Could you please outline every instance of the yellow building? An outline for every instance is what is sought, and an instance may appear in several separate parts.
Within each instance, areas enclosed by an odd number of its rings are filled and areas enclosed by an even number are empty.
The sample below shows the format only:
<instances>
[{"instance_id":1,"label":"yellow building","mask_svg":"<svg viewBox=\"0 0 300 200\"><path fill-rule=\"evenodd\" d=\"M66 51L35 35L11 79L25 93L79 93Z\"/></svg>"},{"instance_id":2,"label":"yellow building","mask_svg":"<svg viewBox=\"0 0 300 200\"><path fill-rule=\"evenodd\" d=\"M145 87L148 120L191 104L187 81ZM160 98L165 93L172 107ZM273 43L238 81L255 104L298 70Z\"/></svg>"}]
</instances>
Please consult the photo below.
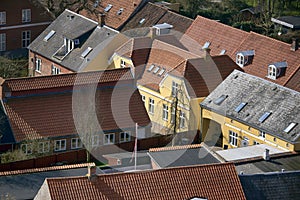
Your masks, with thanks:
<instances>
[{"instance_id":1,"label":"yellow building","mask_svg":"<svg viewBox=\"0 0 300 200\"><path fill-rule=\"evenodd\" d=\"M264 144L286 150L293 151L300 151L300 129L299 125L300 113L299 107L300 103L300 93L260 78L235 70L235 71L224 80L201 104L201 108L202 124L201 129L203 134L202 136L205 143L212 145L220 146L225 149L229 148L244 147L249 145Z\"/></svg>"},{"instance_id":2,"label":"yellow building","mask_svg":"<svg viewBox=\"0 0 300 200\"><path fill-rule=\"evenodd\" d=\"M161 41L161 39L166 39L166 35L162 37L157 36L154 40L148 37L131 39L117 50L111 59L115 68L124 67L131 67L133 73L137 79L137 86L144 102L150 118L152 122L152 132L162 134L169 134L181 132L191 132L196 134L199 129L200 116L199 118L200 108L199 103L228 75L235 69L239 68L230 58L224 55L220 56L212 57L204 50L201 55L196 55L178 47L180 45L174 45Z\"/></svg>"}]
</instances>

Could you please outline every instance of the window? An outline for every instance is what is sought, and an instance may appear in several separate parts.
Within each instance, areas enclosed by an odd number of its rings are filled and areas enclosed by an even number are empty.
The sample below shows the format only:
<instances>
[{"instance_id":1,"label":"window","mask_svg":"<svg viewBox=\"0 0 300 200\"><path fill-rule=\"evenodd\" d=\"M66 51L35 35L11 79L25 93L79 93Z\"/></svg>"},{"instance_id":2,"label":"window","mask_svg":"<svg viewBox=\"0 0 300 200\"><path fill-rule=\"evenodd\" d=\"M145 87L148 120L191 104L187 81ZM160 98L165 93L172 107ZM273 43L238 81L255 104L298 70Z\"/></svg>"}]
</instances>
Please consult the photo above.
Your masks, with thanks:
<instances>
[{"instance_id":1,"label":"window","mask_svg":"<svg viewBox=\"0 0 300 200\"><path fill-rule=\"evenodd\" d=\"M263 123L271 114L271 112L266 112L259 118L259 122Z\"/></svg>"},{"instance_id":2,"label":"window","mask_svg":"<svg viewBox=\"0 0 300 200\"><path fill-rule=\"evenodd\" d=\"M156 67L153 72L155 74L159 71L160 67Z\"/></svg>"},{"instance_id":3,"label":"window","mask_svg":"<svg viewBox=\"0 0 300 200\"><path fill-rule=\"evenodd\" d=\"M53 75L60 74L60 69L56 67L53 65L52 66L52 70L51 74Z\"/></svg>"},{"instance_id":4,"label":"window","mask_svg":"<svg viewBox=\"0 0 300 200\"><path fill-rule=\"evenodd\" d=\"M82 148L82 143L80 139L81 138L72 138L71 143L71 149L75 149Z\"/></svg>"},{"instance_id":5,"label":"window","mask_svg":"<svg viewBox=\"0 0 300 200\"><path fill-rule=\"evenodd\" d=\"M229 143L233 146L237 146L238 144L238 134L230 130L229 133Z\"/></svg>"},{"instance_id":6,"label":"window","mask_svg":"<svg viewBox=\"0 0 300 200\"><path fill-rule=\"evenodd\" d=\"M6 12L4 11L2 12L0 12L0 25L6 24Z\"/></svg>"},{"instance_id":7,"label":"window","mask_svg":"<svg viewBox=\"0 0 300 200\"><path fill-rule=\"evenodd\" d=\"M109 4L108 5L104 10L106 12L107 12L111 9L113 5Z\"/></svg>"},{"instance_id":8,"label":"window","mask_svg":"<svg viewBox=\"0 0 300 200\"><path fill-rule=\"evenodd\" d=\"M225 48L224 50L223 48L220 53L220 55L224 55L226 52Z\"/></svg>"},{"instance_id":9,"label":"window","mask_svg":"<svg viewBox=\"0 0 300 200\"><path fill-rule=\"evenodd\" d=\"M178 83L177 83L174 81L172 81L172 95L173 97L177 96L178 88Z\"/></svg>"},{"instance_id":10,"label":"window","mask_svg":"<svg viewBox=\"0 0 300 200\"><path fill-rule=\"evenodd\" d=\"M21 147L21 151L22 149L23 153L27 155L32 154L32 145L30 144L22 144Z\"/></svg>"},{"instance_id":11,"label":"window","mask_svg":"<svg viewBox=\"0 0 300 200\"><path fill-rule=\"evenodd\" d=\"M121 59L120 67L123 68L127 67L126 66L126 62L125 61Z\"/></svg>"},{"instance_id":12,"label":"window","mask_svg":"<svg viewBox=\"0 0 300 200\"><path fill-rule=\"evenodd\" d=\"M47 42L56 32L53 30L51 30L45 37L43 40Z\"/></svg>"},{"instance_id":13,"label":"window","mask_svg":"<svg viewBox=\"0 0 300 200\"><path fill-rule=\"evenodd\" d=\"M180 111L180 120L179 125L180 123L180 128L184 128L185 126L185 113L182 111Z\"/></svg>"},{"instance_id":14,"label":"window","mask_svg":"<svg viewBox=\"0 0 300 200\"><path fill-rule=\"evenodd\" d=\"M50 142L48 141L44 142L39 142L38 145L38 152L41 153L46 153L50 151Z\"/></svg>"},{"instance_id":15,"label":"window","mask_svg":"<svg viewBox=\"0 0 300 200\"><path fill-rule=\"evenodd\" d=\"M172 107L171 112L171 123L174 124L175 122L175 115L176 111L175 113L175 107Z\"/></svg>"},{"instance_id":16,"label":"window","mask_svg":"<svg viewBox=\"0 0 300 200\"><path fill-rule=\"evenodd\" d=\"M284 129L285 134L286 133L288 133L298 124L296 123L290 123L289 126Z\"/></svg>"},{"instance_id":17,"label":"window","mask_svg":"<svg viewBox=\"0 0 300 200\"><path fill-rule=\"evenodd\" d=\"M149 113L154 114L154 106L155 104L154 99L150 98L149 99Z\"/></svg>"},{"instance_id":18,"label":"window","mask_svg":"<svg viewBox=\"0 0 300 200\"><path fill-rule=\"evenodd\" d=\"M267 77L271 79L274 79L275 80L277 76L277 68L273 65L269 65L268 68L268 76Z\"/></svg>"},{"instance_id":19,"label":"window","mask_svg":"<svg viewBox=\"0 0 300 200\"><path fill-rule=\"evenodd\" d=\"M264 135L266 135L264 131L260 131L259 137L265 138L266 136Z\"/></svg>"},{"instance_id":20,"label":"window","mask_svg":"<svg viewBox=\"0 0 300 200\"><path fill-rule=\"evenodd\" d=\"M22 48L27 48L27 47L30 43L31 35L31 31L27 30L29 31L23 31L22 34Z\"/></svg>"},{"instance_id":21,"label":"window","mask_svg":"<svg viewBox=\"0 0 300 200\"><path fill-rule=\"evenodd\" d=\"M242 102L237 108L236 106L235 112L239 112L238 113L245 107L247 103Z\"/></svg>"},{"instance_id":22,"label":"window","mask_svg":"<svg viewBox=\"0 0 300 200\"><path fill-rule=\"evenodd\" d=\"M37 58L36 59L36 66L35 70L39 72L41 72L41 59Z\"/></svg>"},{"instance_id":23,"label":"window","mask_svg":"<svg viewBox=\"0 0 300 200\"><path fill-rule=\"evenodd\" d=\"M142 99L142 100L145 104L145 95L141 95Z\"/></svg>"},{"instance_id":24,"label":"window","mask_svg":"<svg viewBox=\"0 0 300 200\"><path fill-rule=\"evenodd\" d=\"M6 34L5 33L1 33L0 36L0 51L5 51L6 49Z\"/></svg>"},{"instance_id":25,"label":"window","mask_svg":"<svg viewBox=\"0 0 300 200\"><path fill-rule=\"evenodd\" d=\"M221 105L224 100L229 96L227 95L221 95L220 97L214 100L214 104L219 105Z\"/></svg>"},{"instance_id":26,"label":"window","mask_svg":"<svg viewBox=\"0 0 300 200\"><path fill-rule=\"evenodd\" d=\"M244 57L245 56L238 54L236 58L236 63L240 66L244 66Z\"/></svg>"},{"instance_id":27,"label":"window","mask_svg":"<svg viewBox=\"0 0 300 200\"><path fill-rule=\"evenodd\" d=\"M248 50L246 51L242 51L237 53L236 56L236 62L240 67L244 67L248 62L255 54L255 51L253 50Z\"/></svg>"},{"instance_id":28,"label":"window","mask_svg":"<svg viewBox=\"0 0 300 200\"><path fill-rule=\"evenodd\" d=\"M126 142L130 141L131 137L129 132L121 132L120 135L120 142Z\"/></svg>"},{"instance_id":29,"label":"window","mask_svg":"<svg viewBox=\"0 0 300 200\"><path fill-rule=\"evenodd\" d=\"M92 138L92 146L94 147L99 146L99 135L93 135Z\"/></svg>"},{"instance_id":30,"label":"window","mask_svg":"<svg viewBox=\"0 0 300 200\"><path fill-rule=\"evenodd\" d=\"M105 145L110 144L114 144L115 140L115 134L113 133L106 133L108 134L104 134L104 143Z\"/></svg>"},{"instance_id":31,"label":"window","mask_svg":"<svg viewBox=\"0 0 300 200\"><path fill-rule=\"evenodd\" d=\"M167 121L168 119L168 112L169 114L168 106L165 104L163 104L163 118L162 116L163 120Z\"/></svg>"},{"instance_id":32,"label":"window","mask_svg":"<svg viewBox=\"0 0 300 200\"><path fill-rule=\"evenodd\" d=\"M259 142L258 142L254 140L253 143L253 145L259 145Z\"/></svg>"},{"instance_id":33,"label":"window","mask_svg":"<svg viewBox=\"0 0 300 200\"><path fill-rule=\"evenodd\" d=\"M28 22L32 21L31 20L31 10L29 9L22 9L22 21L23 23Z\"/></svg>"},{"instance_id":34,"label":"window","mask_svg":"<svg viewBox=\"0 0 300 200\"><path fill-rule=\"evenodd\" d=\"M54 150L57 151L61 151L66 150L66 139L62 139L64 140L55 140L55 145Z\"/></svg>"}]
</instances>

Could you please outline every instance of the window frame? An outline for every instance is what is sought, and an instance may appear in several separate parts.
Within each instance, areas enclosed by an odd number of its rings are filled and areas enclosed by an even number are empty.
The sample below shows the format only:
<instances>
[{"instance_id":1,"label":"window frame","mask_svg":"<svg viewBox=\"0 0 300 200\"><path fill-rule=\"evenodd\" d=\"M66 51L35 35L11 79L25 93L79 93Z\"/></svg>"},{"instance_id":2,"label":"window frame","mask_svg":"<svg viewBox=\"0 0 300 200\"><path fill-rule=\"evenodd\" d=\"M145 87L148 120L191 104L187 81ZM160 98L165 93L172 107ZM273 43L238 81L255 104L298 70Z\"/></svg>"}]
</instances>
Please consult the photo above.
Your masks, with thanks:
<instances>
[{"instance_id":1,"label":"window frame","mask_svg":"<svg viewBox=\"0 0 300 200\"><path fill-rule=\"evenodd\" d=\"M130 133L132 132L126 131L122 132L120 132L119 135L119 142L121 143L126 142L130 142L131 140L131 134ZM125 137L125 140L123 139L122 140L122 134L124 134L124 138L123 136L124 139Z\"/></svg>"},{"instance_id":2,"label":"window frame","mask_svg":"<svg viewBox=\"0 0 300 200\"><path fill-rule=\"evenodd\" d=\"M229 144L232 146L237 147L238 145L238 139L239 141L238 137L238 133L235 132L231 130L229 130Z\"/></svg>"},{"instance_id":3,"label":"window frame","mask_svg":"<svg viewBox=\"0 0 300 200\"><path fill-rule=\"evenodd\" d=\"M0 33L0 51L6 51L6 33Z\"/></svg>"},{"instance_id":4,"label":"window frame","mask_svg":"<svg viewBox=\"0 0 300 200\"><path fill-rule=\"evenodd\" d=\"M39 142L38 145L38 153L48 153L50 150L50 142L49 141L45 141L43 142ZM42 149L41 147L42 144ZM46 149L48 150L45 150Z\"/></svg>"},{"instance_id":5,"label":"window frame","mask_svg":"<svg viewBox=\"0 0 300 200\"><path fill-rule=\"evenodd\" d=\"M176 97L178 92L179 84L177 82L173 81L172 82L172 86L171 95L174 97Z\"/></svg>"},{"instance_id":6,"label":"window frame","mask_svg":"<svg viewBox=\"0 0 300 200\"><path fill-rule=\"evenodd\" d=\"M22 9L22 23L26 23L31 22L31 9Z\"/></svg>"},{"instance_id":7,"label":"window frame","mask_svg":"<svg viewBox=\"0 0 300 200\"><path fill-rule=\"evenodd\" d=\"M167 104L163 104L163 109L162 118L164 121L168 121L169 111L169 106Z\"/></svg>"},{"instance_id":8,"label":"window frame","mask_svg":"<svg viewBox=\"0 0 300 200\"><path fill-rule=\"evenodd\" d=\"M150 114L154 114L154 112L155 100L150 97L149 98L148 110Z\"/></svg>"},{"instance_id":9,"label":"window frame","mask_svg":"<svg viewBox=\"0 0 300 200\"><path fill-rule=\"evenodd\" d=\"M21 150L24 154L28 155L31 155L33 153L32 144L21 144ZM25 147L25 152L23 148Z\"/></svg>"},{"instance_id":10,"label":"window frame","mask_svg":"<svg viewBox=\"0 0 300 200\"><path fill-rule=\"evenodd\" d=\"M35 67L35 71L40 72L41 72L42 62L43 61L39 58L36 58Z\"/></svg>"},{"instance_id":11,"label":"window frame","mask_svg":"<svg viewBox=\"0 0 300 200\"><path fill-rule=\"evenodd\" d=\"M185 128L186 124L186 115L184 111L180 110L179 120L180 118L179 123L179 127L181 128Z\"/></svg>"},{"instance_id":12,"label":"window frame","mask_svg":"<svg viewBox=\"0 0 300 200\"><path fill-rule=\"evenodd\" d=\"M103 138L103 143L104 145L108 145L115 144L115 133L104 133ZM111 138L113 141L111 143ZM108 135L109 137L110 138L107 137ZM112 135L112 138L111 137Z\"/></svg>"},{"instance_id":13,"label":"window frame","mask_svg":"<svg viewBox=\"0 0 300 200\"><path fill-rule=\"evenodd\" d=\"M1 11L0 14L0 25L5 25L6 23L6 11Z\"/></svg>"},{"instance_id":14,"label":"window frame","mask_svg":"<svg viewBox=\"0 0 300 200\"><path fill-rule=\"evenodd\" d=\"M266 132L260 130L259 133L259 137L264 138L265 140L266 136Z\"/></svg>"},{"instance_id":15,"label":"window frame","mask_svg":"<svg viewBox=\"0 0 300 200\"><path fill-rule=\"evenodd\" d=\"M22 43L22 48L27 48L29 45L31 41L31 30L24 30L26 31L22 31L21 35Z\"/></svg>"},{"instance_id":16,"label":"window frame","mask_svg":"<svg viewBox=\"0 0 300 200\"><path fill-rule=\"evenodd\" d=\"M55 140L54 143L54 151L56 152L61 151L65 151L67 146L67 142L66 139L63 139L59 140ZM62 144L64 141L64 145L62 148ZM58 144L59 142L59 146ZM57 148L58 147L60 148Z\"/></svg>"},{"instance_id":17,"label":"window frame","mask_svg":"<svg viewBox=\"0 0 300 200\"><path fill-rule=\"evenodd\" d=\"M61 73L61 71L59 67L56 67L53 63L51 66L51 75L56 75Z\"/></svg>"},{"instance_id":18,"label":"window frame","mask_svg":"<svg viewBox=\"0 0 300 200\"><path fill-rule=\"evenodd\" d=\"M277 70L276 66L272 65L269 65L268 68L268 76L267 77L274 80L277 78L278 72L278 68Z\"/></svg>"},{"instance_id":19,"label":"window frame","mask_svg":"<svg viewBox=\"0 0 300 200\"><path fill-rule=\"evenodd\" d=\"M80 138L71 138L71 149L77 149L82 148L83 144L82 146L82 142ZM76 146L73 145L74 143L75 145ZM75 144L74 142L75 139Z\"/></svg>"},{"instance_id":20,"label":"window frame","mask_svg":"<svg viewBox=\"0 0 300 200\"><path fill-rule=\"evenodd\" d=\"M125 68L126 67L126 63L122 58L120 61L120 66L121 68Z\"/></svg>"}]
</instances>

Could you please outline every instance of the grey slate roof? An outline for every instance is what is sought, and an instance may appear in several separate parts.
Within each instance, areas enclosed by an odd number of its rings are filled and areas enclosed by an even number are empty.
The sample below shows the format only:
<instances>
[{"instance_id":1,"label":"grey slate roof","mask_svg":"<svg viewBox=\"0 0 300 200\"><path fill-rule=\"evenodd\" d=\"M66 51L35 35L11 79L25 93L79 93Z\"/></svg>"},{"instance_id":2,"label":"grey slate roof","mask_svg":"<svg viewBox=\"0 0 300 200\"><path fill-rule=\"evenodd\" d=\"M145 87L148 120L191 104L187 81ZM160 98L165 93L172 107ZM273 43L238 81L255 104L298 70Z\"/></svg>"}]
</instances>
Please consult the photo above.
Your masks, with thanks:
<instances>
[{"instance_id":1,"label":"grey slate roof","mask_svg":"<svg viewBox=\"0 0 300 200\"><path fill-rule=\"evenodd\" d=\"M278 19L273 18L270 20L274 22L290 28L296 29L300 29L300 16L284 16L277 18Z\"/></svg>"},{"instance_id":2,"label":"grey slate roof","mask_svg":"<svg viewBox=\"0 0 300 200\"><path fill-rule=\"evenodd\" d=\"M257 129L264 131L267 133L292 143L299 141L300 131L300 93L260 78L235 70L200 104L201 107L215 112ZM289 133L285 133L284 131L292 122L297 124ZM267 112L272 113L264 120L260 123L260 118ZM242 103L248 103L238 112L234 110ZM223 94L224 101L218 104L215 100L219 99Z\"/></svg>"},{"instance_id":3,"label":"grey slate roof","mask_svg":"<svg viewBox=\"0 0 300 200\"><path fill-rule=\"evenodd\" d=\"M65 10L62 14L45 29L29 46L29 50L39 54L54 62L58 63L63 66L73 71L77 72L84 60L80 55L89 47L94 48L102 42L111 37L117 34L118 32L112 29L105 26L102 27L98 26L98 23L85 17L71 11ZM53 56L56 52L64 43L64 37L71 39L80 39L80 44L73 49L66 57L61 60L54 58ZM47 41L44 41L44 39L50 31L54 30L55 34Z\"/></svg>"},{"instance_id":4,"label":"grey slate roof","mask_svg":"<svg viewBox=\"0 0 300 200\"><path fill-rule=\"evenodd\" d=\"M291 199L295 200L300 198L300 171L293 171L295 172L273 173L260 174L250 175L239 175L240 180L245 194L247 199L248 200L259 200L268 199L277 200L275 199L282 200L291 200Z\"/></svg>"},{"instance_id":5,"label":"grey slate roof","mask_svg":"<svg viewBox=\"0 0 300 200\"><path fill-rule=\"evenodd\" d=\"M172 167L189 166L194 165L205 164L220 163L220 162L204 148L186 148L188 149L183 149L169 150L152 152L148 152L148 154L153 161L159 166L162 168Z\"/></svg>"}]
</instances>

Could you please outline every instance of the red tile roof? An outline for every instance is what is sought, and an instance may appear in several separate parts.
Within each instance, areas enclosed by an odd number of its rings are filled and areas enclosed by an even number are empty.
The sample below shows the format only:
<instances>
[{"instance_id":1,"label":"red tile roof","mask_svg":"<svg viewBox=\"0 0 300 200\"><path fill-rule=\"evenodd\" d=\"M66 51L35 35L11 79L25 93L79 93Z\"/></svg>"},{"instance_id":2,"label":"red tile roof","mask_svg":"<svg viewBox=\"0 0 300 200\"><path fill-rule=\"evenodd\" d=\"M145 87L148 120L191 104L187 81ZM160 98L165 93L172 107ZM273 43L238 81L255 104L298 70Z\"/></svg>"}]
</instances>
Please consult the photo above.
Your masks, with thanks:
<instances>
[{"instance_id":1,"label":"red tile roof","mask_svg":"<svg viewBox=\"0 0 300 200\"><path fill-rule=\"evenodd\" d=\"M119 29L129 18L144 2L141 0L127 1L129 0L103 0L99 1L99 5L96 7L94 7L95 0L89 0L88 3L89 9L85 9L80 11L79 14L80 14L96 21L99 21L99 14L105 14L105 23L106 25L115 29ZM110 3L112 6L110 10L106 12L105 9ZM119 9L123 9L119 14L118 13ZM74 7L75 10L78 9L78 4L77 7Z\"/></svg>"},{"instance_id":2,"label":"red tile roof","mask_svg":"<svg viewBox=\"0 0 300 200\"><path fill-rule=\"evenodd\" d=\"M41 77L36 77L21 79L13 79L7 80L8 86L14 90L23 90L22 84L29 83L30 87L26 86L23 87L32 89L18 96L4 97L3 104L10 122L16 141L20 141L28 139L33 139L47 137L64 136L77 134L75 123L78 125L78 121L73 118L78 115L84 117L82 112L90 116L94 113L92 109L88 110L83 110L93 106L91 98L87 98L92 85L88 83L88 77L99 78L99 72L90 72L88 73L68 74L53 76L51 80L49 76ZM104 131L134 127L135 122L142 126L147 126L150 122L148 115L145 109L139 93L134 86L134 80L129 78L124 72L130 73L130 69L110 70L103 72L103 82L99 84L96 90L91 97L95 97L95 105L97 122ZM69 88L63 89L57 87L61 86L70 85L74 79L75 75L79 76L80 83L86 84L85 87L75 88ZM49 83L42 87L39 85L49 80ZM114 80L113 82L104 82L106 80ZM124 80L119 72L125 76ZM117 76L121 79L118 82ZM106 76L111 76L110 79Z\"/></svg>"},{"instance_id":3,"label":"red tile roof","mask_svg":"<svg viewBox=\"0 0 300 200\"><path fill-rule=\"evenodd\" d=\"M139 199L165 199L163 200L189 199L193 197L201 197L211 200L242 199L246 199L234 165L232 163L205 165L199 166L163 169L152 171L144 171L132 173L121 173L106 175L98 175L95 180L91 181L86 177L60 178L50 178L45 181L46 186L50 195L52 200L85 199L128 199L132 200Z\"/></svg>"}]
</instances>

